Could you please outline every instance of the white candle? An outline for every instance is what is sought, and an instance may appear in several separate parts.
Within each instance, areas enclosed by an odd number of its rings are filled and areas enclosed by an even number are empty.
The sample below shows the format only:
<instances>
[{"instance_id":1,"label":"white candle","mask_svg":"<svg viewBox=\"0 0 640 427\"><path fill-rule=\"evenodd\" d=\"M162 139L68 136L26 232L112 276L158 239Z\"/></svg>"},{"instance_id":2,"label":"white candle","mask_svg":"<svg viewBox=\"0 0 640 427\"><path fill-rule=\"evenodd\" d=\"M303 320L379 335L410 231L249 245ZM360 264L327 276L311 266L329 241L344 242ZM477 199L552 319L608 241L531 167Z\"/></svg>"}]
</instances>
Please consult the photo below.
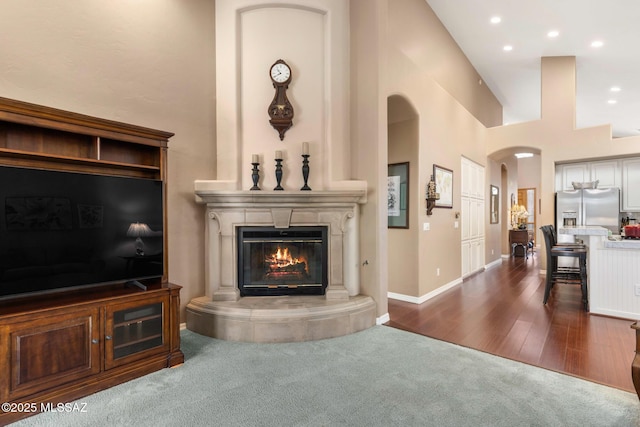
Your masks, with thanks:
<instances>
[{"instance_id":1,"label":"white candle","mask_svg":"<svg viewBox=\"0 0 640 427\"><path fill-rule=\"evenodd\" d=\"M302 155L308 155L309 153L309 143L307 142L303 142L302 149Z\"/></svg>"},{"instance_id":2,"label":"white candle","mask_svg":"<svg viewBox=\"0 0 640 427\"><path fill-rule=\"evenodd\" d=\"M259 163L259 158L258 154L253 154L252 157L252 163Z\"/></svg>"},{"instance_id":3,"label":"white candle","mask_svg":"<svg viewBox=\"0 0 640 427\"><path fill-rule=\"evenodd\" d=\"M282 159L282 151L278 150L275 153L275 159Z\"/></svg>"}]
</instances>

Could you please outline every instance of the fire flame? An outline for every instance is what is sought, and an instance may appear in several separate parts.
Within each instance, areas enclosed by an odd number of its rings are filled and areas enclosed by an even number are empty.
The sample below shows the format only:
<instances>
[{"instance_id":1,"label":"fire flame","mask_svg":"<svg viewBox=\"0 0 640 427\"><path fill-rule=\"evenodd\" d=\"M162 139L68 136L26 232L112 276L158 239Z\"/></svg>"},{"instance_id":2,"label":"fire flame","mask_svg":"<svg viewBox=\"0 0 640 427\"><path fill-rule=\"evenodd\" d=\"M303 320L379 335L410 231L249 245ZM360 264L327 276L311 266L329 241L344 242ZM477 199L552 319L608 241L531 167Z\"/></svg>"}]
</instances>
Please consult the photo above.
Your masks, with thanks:
<instances>
[{"instance_id":1,"label":"fire flame","mask_svg":"<svg viewBox=\"0 0 640 427\"><path fill-rule=\"evenodd\" d=\"M284 248L278 247L276 252L270 255L265 261L274 268L282 268L295 265L302 263L306 264L306 259L301 257L300 258L292 257L290 253L288 248Z\"/></svg>"}]
</instances>

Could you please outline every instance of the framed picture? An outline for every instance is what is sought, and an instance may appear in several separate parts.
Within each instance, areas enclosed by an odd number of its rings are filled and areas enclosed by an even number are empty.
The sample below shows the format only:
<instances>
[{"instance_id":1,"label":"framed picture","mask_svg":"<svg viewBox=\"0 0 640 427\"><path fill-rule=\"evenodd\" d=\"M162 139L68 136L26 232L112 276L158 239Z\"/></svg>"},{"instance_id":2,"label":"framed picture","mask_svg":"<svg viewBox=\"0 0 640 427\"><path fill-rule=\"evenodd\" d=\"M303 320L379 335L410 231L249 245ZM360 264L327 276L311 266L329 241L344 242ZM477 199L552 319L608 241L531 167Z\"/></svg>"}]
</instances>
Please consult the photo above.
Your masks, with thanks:
<instances>
[{"instance_id":1,"label":"framed picture","mask_svg":"<svg viewBox=\"0 0 640 427\"><path fill-rule=\"evenodd\" d=\"M408 220L409 196L409 161L404 163L388 164L388 228L409 228Z\"/></svg>"},{"instance_id":2,"label":"framed picture","mask_svg":"<svg viewBox=\"0 0 640 427\"><path fill-rule=\"evenodd\" d=\"M493 185L490 185L490 223L495 224L499 223L499 188Z\"/></svg>"},{"instance_id":3,"label":"framed picture","mask_svg":"<svg viewBox=\"0 0 640 427\"><path fill-rule=\"evenodd\" d=\"M435 203L435 207L444 208L453 208L453 172L452 170L433 164L433 174L436 185L436 191L439 193L440 197Z\"/></svg>"}]
</instances>

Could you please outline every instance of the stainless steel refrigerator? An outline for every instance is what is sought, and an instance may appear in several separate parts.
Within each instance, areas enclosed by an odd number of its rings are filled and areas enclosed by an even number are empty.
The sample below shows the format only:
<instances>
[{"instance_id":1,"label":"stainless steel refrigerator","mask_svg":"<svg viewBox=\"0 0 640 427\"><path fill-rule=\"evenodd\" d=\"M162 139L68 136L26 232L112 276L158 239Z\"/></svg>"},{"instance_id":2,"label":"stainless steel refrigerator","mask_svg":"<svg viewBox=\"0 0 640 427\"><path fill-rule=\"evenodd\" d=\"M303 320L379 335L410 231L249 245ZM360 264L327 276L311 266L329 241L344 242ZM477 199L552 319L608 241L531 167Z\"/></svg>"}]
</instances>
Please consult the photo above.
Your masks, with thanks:
<instances>
[{"instance_id":1,"label":"stainless steel refrigerator","mask_svg":"<svg viewBox=\"0 0 640 427\"><path fill-rule=\"evenodd\" d=\"M564 226L564 218L575 215L577 226L600 226L608 228L614 234L619 234L620 230L620 190L617 188L606 188L602 189L585 189L556 192L556 228Z\"/></svg>"}]
</instances>

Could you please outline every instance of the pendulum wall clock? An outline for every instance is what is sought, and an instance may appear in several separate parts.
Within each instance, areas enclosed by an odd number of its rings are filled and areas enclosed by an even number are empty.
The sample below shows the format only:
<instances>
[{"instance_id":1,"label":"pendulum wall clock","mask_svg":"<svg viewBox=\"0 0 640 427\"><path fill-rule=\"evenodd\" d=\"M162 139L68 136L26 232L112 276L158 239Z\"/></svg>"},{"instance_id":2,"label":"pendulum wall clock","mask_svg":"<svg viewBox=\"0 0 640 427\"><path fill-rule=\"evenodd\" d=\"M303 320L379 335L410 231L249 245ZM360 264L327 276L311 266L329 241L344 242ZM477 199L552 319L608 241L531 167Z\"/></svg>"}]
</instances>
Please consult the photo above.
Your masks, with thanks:
<instances>
[{"instance_id":1,"label":"pendulum wall clock","mask_svg":"<svg viewBox=\"0 0 640 427\"><path fill-rule=\"evenodd\" d=\"M289 101L286 94L291 78L291 70L284 60L278 59L270 68L270 75L275 91L274 97L268 109L269 121L273 128L278 131L280 140L284 139L285 132L292 126L294 113L293 107Z\"/></svg>"}]
</instances>

